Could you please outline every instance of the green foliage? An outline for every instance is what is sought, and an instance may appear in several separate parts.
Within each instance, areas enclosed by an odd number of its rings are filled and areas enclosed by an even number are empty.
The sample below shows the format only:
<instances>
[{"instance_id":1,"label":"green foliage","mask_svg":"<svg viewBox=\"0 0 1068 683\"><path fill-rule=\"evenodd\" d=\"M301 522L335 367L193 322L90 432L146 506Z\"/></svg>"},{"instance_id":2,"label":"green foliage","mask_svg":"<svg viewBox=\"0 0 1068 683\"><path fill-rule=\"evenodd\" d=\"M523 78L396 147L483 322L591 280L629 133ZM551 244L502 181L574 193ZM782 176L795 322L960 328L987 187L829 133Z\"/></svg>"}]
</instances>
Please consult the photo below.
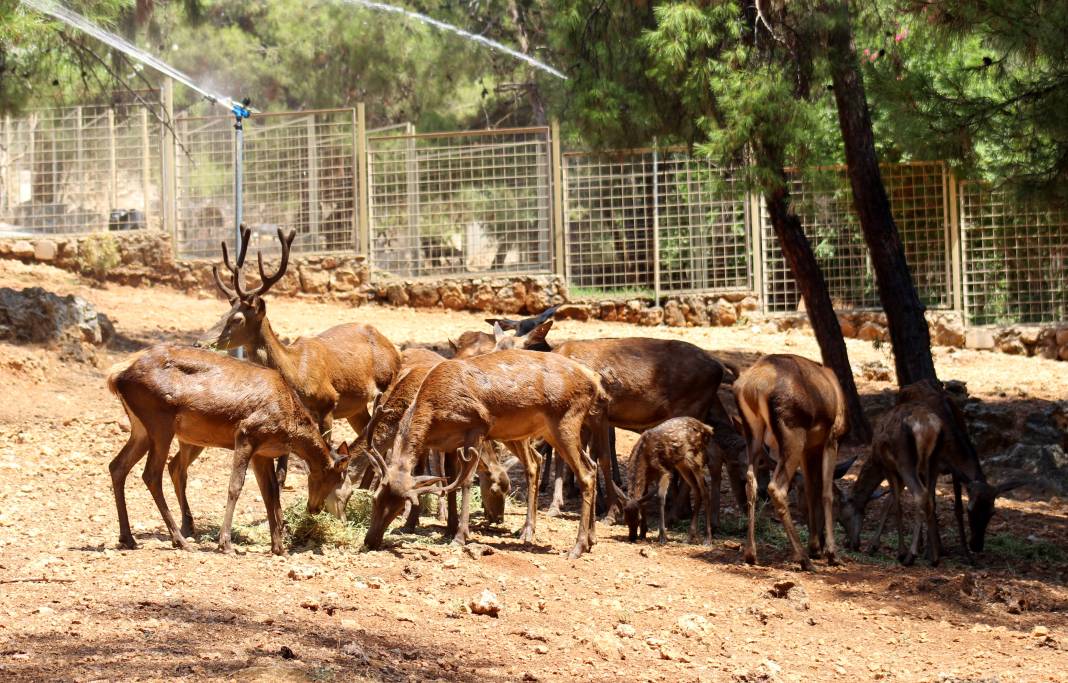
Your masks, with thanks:
<instances>
[{"instance_id":1,"label":"green foliage","mask_svg":"<svg viewBox=\"0 0 1068 683\"><path fill-rule=\"evenodd\" d=\"M78 252L75 258L81 272L93 275L98 278L102 278L112 269L116 267L121 263L121 259L117 242L110 233L101 233L88 236L79 244Z\"/></svg>"}]
</instances>

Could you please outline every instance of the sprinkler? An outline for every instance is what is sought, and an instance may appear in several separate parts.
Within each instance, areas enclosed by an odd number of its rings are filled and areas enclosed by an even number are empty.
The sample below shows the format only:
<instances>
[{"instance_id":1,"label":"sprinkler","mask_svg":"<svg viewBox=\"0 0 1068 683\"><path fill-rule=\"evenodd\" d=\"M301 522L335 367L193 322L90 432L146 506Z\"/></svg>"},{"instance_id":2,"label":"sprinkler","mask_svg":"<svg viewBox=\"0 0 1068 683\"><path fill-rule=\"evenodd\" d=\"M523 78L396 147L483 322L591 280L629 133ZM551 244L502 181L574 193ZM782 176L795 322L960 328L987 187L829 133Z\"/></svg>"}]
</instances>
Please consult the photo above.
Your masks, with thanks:
<instances>
[{"instance_id":1,"label":"sprinkler","mask_svg":"<svg viewBox=\"0 0 1068 683\"><path fill-rule=\"evenodd\" d=\"M234 176L235 243L235 253L241 253L242 245L242 237L241 230L243 219L243 168L244 158L243 121L251 116L252 112L250 99L246 97L240 103L229 101L230 109L234 116L235 143L234 162L235 171ZM240 347L235 349L234 358L244 359L244 349Z\"/></svg>"}]
</instances>

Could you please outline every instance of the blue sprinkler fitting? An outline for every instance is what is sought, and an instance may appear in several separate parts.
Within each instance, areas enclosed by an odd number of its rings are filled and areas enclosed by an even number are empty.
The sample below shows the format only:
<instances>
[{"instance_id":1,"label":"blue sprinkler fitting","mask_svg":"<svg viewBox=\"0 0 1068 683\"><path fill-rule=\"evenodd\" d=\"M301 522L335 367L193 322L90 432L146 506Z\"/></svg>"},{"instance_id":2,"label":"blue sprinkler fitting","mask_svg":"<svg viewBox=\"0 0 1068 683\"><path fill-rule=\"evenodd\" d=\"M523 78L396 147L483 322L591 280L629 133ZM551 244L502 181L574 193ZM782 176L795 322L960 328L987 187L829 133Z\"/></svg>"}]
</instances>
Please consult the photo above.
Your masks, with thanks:
<instances>
[{"instance_id":1,"label":"blue sprinkler fitting","mask_svg":"<svg viewBox=\"0 0 1068 683\"><path fill-rule=\"evenodd\" d=\"M231 110L237 119L248 119L251 115L251 111L245 106L236 102L231 102Z\"/></svg>"}]
</instances>

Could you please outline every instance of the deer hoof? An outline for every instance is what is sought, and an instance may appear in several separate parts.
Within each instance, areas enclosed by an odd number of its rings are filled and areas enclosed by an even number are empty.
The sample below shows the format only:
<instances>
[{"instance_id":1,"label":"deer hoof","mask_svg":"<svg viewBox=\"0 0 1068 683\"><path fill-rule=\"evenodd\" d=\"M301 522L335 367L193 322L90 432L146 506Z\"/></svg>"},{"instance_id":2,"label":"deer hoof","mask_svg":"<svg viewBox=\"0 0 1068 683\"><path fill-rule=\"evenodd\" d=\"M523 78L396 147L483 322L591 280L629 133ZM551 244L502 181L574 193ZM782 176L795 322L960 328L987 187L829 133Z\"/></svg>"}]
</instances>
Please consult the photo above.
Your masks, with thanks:
<instances>
[{"instance_id":1,"label":"deer hoof","mask_svg":"<svg viewBox=\"0 0 1068 683\"><path fill-rule=\"evenodd\" d=\"M135 550L139 547L135 540L134 540L132 536L128 538L120 538L118 544L119 547L123 549Z\"/></svg>"},{"instance_id":2,"label":"deer hoof","mask_svg":"<svg viewBox=\"0 0 1068 683\"><path fill-rule=\"evenodd\" d=\"M905 566L912 566L915 560L915 556L910 553L903 553L898 556L899 563Z\"/></svg>"},{"instance_id":3,"label":"deer hoof","mask_svg":"<svg viewBox=\"0 0 1068 683\"><path fill-rule=\"evenodd\" d=\"M744 554L744 560L746 564L752 565L756 565L757 561L755 552L749 551L747 550Z\"/></svg>"},{"instance_id":4,"label":"deer hoof","mask_svg":"<svg viewBox=\"0 0 1068 683\"><path fill-rule=\"evenodd\" d=\"M190 551L193 549L190 543L184 538L176 538L172 540L172 547L185 551Z\"/></svg>"},{"instance_id":5,"label":"deer hoof","mask_svg":"<svg viewBox=\"0 0 1068 683\"><path fill-rule=\"evenodd\" d=\"M285 556L288 554L285 548L281 546L272 546L272 554L279 556Z\"/></svg>"},{"instance_id":6,"label":"deer hoof","mask_svg":"<svg viewBox=\"0 0 1068 683\"><path fill-rule=\"evenodd\" d=\"M551 517L557 517L561 515L561 510L559 506L552 506L545 512L546 516Z\"/></svg>"},{"instance_id":7,"label":"deer hoof","mask_svg":"<svg viewBox=\"0 0 1068 683\"><path fill-rule=\"evenodd\" d=\"M827 553L826 558L827 564L830 566L841 566L842 563L835 553Z\"/></svg>"},{"instance_id":8,"label":"deer hoof","mask_svg":"<svg viewBox=\"0 0 1068 683\"><path fill-rule=\"evenodd\" d=\"M218 545L218 552L225 554L232 555L236 554L231 542L228 541L224 542L220 541Z\"/></svg>"},{"instance_id":9,"label":"deer hoof","mask_svg":"<svg viewBox=\"0 0 1068 683\"><path fill-rule=\"evenodd\" d=\"M534 539L534 531L528 528L524 528L519 536L519 541L525 544L529 544L533 543Z\"/></svg>"},{"instance_id":10,"label":"deer hoof","mask_svg":"<svg viewBox=\"0 0 1068 683\"><path fill-rule=\"evenodd\" d=\"M799 561L800 567L802 571L810 572L814 572L814 566L809 558L805 557Z\"/></svg>"},{"instance_id":11,"label":"deer hoof","mask_svg":"<svg viewBox=\"0 0 1068 683\"><path fill-rule=\"evenodd\" d=\"M570 552L568 557L572 560L579 559L583 554L585 549L581 543L578 543Z\"/></svg>"}]
</instances>

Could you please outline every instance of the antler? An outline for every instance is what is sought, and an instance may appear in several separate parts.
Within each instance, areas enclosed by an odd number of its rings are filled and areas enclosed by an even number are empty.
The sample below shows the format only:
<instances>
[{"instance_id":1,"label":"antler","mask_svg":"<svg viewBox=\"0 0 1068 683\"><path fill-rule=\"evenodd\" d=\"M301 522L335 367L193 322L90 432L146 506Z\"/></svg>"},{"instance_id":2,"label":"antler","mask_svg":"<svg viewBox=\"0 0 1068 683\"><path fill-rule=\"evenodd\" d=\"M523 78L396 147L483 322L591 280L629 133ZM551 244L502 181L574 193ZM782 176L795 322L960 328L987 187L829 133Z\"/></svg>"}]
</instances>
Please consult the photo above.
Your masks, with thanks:
<instances>
[{"instance_id":1,"label":"antler","mask_svg":"<svg viewBox=\"0 0 1068 683\"><path fill-rule=\"evenodd\" d=\"M256 296L262 296L285 275L288 264L291 245L297 232L291 230L288 236L284 234L282 228L278 228L277 235L281 245L281 260L278 269L274 274L269 276L265 273L262 256L262 252L257 252L258 268L262 284L245 294L241 298L249 299Z\"/></svg>"},{"instance_id":2,"label":"antler","mask_svg":"<svg viewBox=\"0 0 1068 683\"><path fill-rule=\"evenodd\" d=\"M239 250L236 267L230 263L228 250L225 240L221 243L224 264L231 274L231 280L234 284L233 288L226 286L222 281L217 264L213 264L212 271L216 284L228 299L232 300L240 296L240 274L246 255L251 231L243 223L240 227L241 243Z\"/></svg>"}]
</instances>

